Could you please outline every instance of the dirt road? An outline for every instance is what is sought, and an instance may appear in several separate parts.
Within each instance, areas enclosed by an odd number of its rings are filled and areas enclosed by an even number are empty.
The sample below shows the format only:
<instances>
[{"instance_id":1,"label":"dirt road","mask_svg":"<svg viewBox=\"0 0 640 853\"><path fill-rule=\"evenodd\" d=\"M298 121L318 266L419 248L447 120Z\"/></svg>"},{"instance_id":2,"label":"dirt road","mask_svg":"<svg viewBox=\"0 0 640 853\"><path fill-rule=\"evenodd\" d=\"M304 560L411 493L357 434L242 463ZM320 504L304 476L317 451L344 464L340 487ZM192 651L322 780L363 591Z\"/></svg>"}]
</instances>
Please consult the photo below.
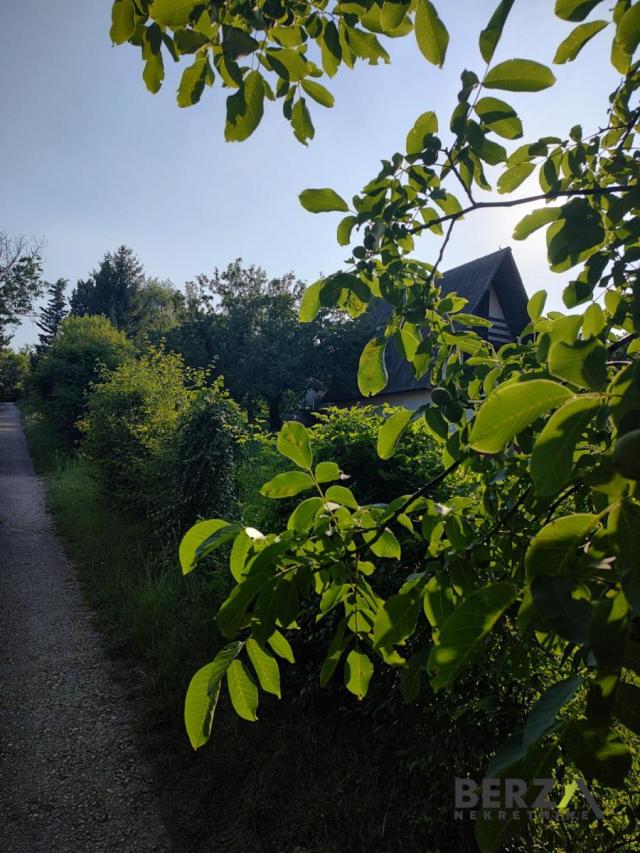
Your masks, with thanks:
<instances>
[{"instance_id":1,"label":"dirt road","mask_svg":"<svg viewBox=\"0 0 640 853\"><path fill-rule=\"evenodd\" d=\"M0 403L0 849L5 853L92 853L96 851L165 851L171 849L151 787L150 774L137 754L130 729L126 704L120 688L110 680L109 670L74 575L53 530L51 518L45 510L43 483L34 474L15 405Z\"/></svg>"}]
</instances>

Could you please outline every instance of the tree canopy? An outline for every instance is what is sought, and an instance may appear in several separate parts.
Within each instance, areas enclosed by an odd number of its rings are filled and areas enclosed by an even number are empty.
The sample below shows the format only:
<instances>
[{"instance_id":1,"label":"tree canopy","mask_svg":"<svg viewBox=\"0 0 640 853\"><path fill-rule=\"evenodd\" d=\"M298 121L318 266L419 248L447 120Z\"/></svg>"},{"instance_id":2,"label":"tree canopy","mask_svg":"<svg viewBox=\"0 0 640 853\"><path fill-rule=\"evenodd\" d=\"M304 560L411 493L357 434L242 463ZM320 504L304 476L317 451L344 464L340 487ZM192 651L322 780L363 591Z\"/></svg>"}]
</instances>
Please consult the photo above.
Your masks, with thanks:
<instances>
[{"instance_id":1,"label":"tree canopy","mask_svg":"<svg viewBox=\"0 0 640 853\"><path fill-rule=\"evenodd\" d=\"M34 301L42 291L43 285L41 280L42 264L41 254L42 244L38 241L29 241L22 237L13 238L4 231L0 231L0 345L6 345L11 337L11 327L19 323L20 318L32 310Z\"/></svg>"}]
</instances>

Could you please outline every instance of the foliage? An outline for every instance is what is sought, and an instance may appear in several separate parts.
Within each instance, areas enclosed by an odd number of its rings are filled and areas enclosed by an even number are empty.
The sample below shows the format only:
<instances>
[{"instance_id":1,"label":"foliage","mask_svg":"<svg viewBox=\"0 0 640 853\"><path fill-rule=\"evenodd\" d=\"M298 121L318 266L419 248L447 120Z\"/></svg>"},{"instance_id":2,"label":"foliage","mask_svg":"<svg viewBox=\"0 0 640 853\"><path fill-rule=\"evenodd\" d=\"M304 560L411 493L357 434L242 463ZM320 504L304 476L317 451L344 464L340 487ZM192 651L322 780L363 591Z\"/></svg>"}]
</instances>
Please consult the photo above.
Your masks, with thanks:
<instances>
[{"instance_id":1,"label":"foliage","mask_svg":"<svg viewBox=\"0 0 640 853\"><path fill-rule=\"evenodd\" d=\"M640 40L638 5L619 0L609 12L596 1L557 0L556 13L565 21L582 22L596 6L603 18L586 29L579 22L557 51L555 62L574 61L590 37L612 36L611 61L622 78L609 100L606 127L588 135L577 125L564 137L552 135L511 147L524 131L515 110L492 92L538 92L554 85L552 70L528 59L492 60L513 3L502 1L478 40L485 71L467 70L447 129L432 112L421 115L407 137L406 154L395 154L350 205L329 188L305 190L300 200L309 211L346 211L338 232L341 244L350 243L355 225L363 240L352 248L351 268L330 275L306 290L300 317L311 321L321 307L348 307L352 314L364 313L372 297L383 297L394 309L387 325L363 350L358 377L363 395L377 394L386 386L385 348L393 336L418 377L427 376L442 392L413 419L424 418L441 445L442 471L416 490L383 503L366 503L346 485L339 465L319 462L311 436L299 422L284 423L277 448L293 464L262 487L273 500L300 496L284 530L266 534L218 520L192 529L181 554L184 572L233 537L229 569L236 584L217 614L217 626L228 642L187 691L186 725L194 747L204 744L223 682L240 717L255 720L260 690L273 693L278 660L292 661L289 641L307 607L321 620L334 613L334 635L319 673L323 684L339 669L348 691L362 701L382 671L395 670L405 698L451 690L470 672L487 667L501 641L530 663L541 653L553 656L557 682L538 686L485 774L497 778L583 775L607 788L625 788L637 747L640 508L635 460L640 440L640 393L637 352L640 241L637 144L640 63L632 61ZM149 7L116 0L112 38L140 43L149 58L151 33L158 31L157 44L198 43L196 62L181 90L194 101L211 78L208 52L224 67L245 52L284 80L277 91L300 139L313 135L302 99L288 112L300 83L314 70L303 47L309 37L327 47L325 36L337 19L341 60L378 51L376 39L357 24L400 36L414 27L420 50L431 63L444 65L448 33L433 4L424 0L402 7L364 3L317 13L306 5L287 4L278 27L267 11L239 10L237 33L229 30L233 8L158 0ZM555 202L526 215L515 229L518 240L545 226L550 269L571 275L563 294L566 307L584 306L578 314L544 313L544 297L538 293L530 302L531 323L521 341L496 349L473 329L478 320L463 313L465 300L438 289L439 268L455 223L483 209L534 201ZM261 118L266 85L259 71L236 72L237 94L228 99L227 138L245 139ZM510 818L500 823L479 815L475 835L483 851L498 850L527 825ZM630 840L636 829L631 801L621 818L594 827L589 842L603 848ZM385 568L412 546L422 549L422 564L389 595L384 588ZM497 192L508 195L535 174L541 193L505 201L476 201L476 193L490 190L488 167L498 167ZM434 501L435 489L459 468L478 477L475 493ZM411 259L413 236L427 230L444 237L434 264ZM380 429L379 451L387 459L410 418ZM276 49L270 39L292 44Z\"/></svg>"},{"instance_id":2,"label":"foliage","mask_svg":"<svg viewBox=\"0 0 640 853\"><path fill-rule=\"evenodd\" d=\"M39 296L42 290L41 274L42 268L41 243L37 241L28 241L23 237L12 238L4 231L0 231L0 345L7 345L11 337L9 333L11 328L19 322L20 317L29 313L32 309L34 300Z\"/></svg>"},{"instance_id":3,"label":"foliage","mask_svg":"<svg viewBox=\"0 0 640 853\"><path fill-rule=\"evenodd\" d=\"M266 411L272 430L280 427L288 393L299 401L310 387L324 390L343 374L345 369L357 363L357 355L363 336L360 326L337 321L325 313L307 327L299 325L297 314L303 286L291 274L269 280L261 267L243 267L240 258L221 272L216 269L211 277L201 276L187 286L187 319L167 337L167 346L182 353L189 364L198 367L214 366L215 372L222 375L231 394L254 418Z\"/></svg>"},{"instance_id":4,"label":"foliage","mask_svg":"<svg viewBox=\"0 0 640 853\"><path fill-rule=\"evenodd\" d=\"M39 342L36 346L36 355L42 355L51 345L67 313L66 301L64 292L68 283L65 279L59 279L54 283L48 284L47 291L49 298L48 304L41 310L39 320L35 323L40 330Z\"/></svg>"},{"instance_id":5,"label":"foliage","mask_svg":"<svg viewBox=\"0 0 640 853\"><path fill-rule=\"evenodd\" d=\"M146 279L133 295L127 317L126 330L138 346L151 345L158 346L166 336L184 320L184 298L182 293L174 288L171 283L154 279Z\"/></svg>"},{"instance_id":6,"label":"foliage","mask_svg":"<svg viewBox=\"0 0 640 853\"><path fill-rule=\"evenodd\" d=\"M85 411L89 389L104 378L105 371L113 370L133 356L133 347L121 331L116 330L105 317L80 317L70 316L63 321L56 337L44 356L37 363L30 378L30 387L40 399L43 410L52 429L65 444L71 444L81 438L76 423Z\"/></svg>"},{"instance_id":7,"label":"foliage","mask_svg":"<svg viewBox=\"0 0 640 853\"><path fill-rule=\"evenodd\" d=\"M243 443L247 433L246 415L224 389L220 378L211 385L200 389L189 406L176 421L175 429L169 436L163 449L153 494L147 496L153 501L153 515L175 530L184 531L196 518L218 513L235 516L238 510L236 477L237 465L244 454Z\"/></svg>"},{"instance_id":8,"label":"foliage","mask_svg":"<svg viewBox=\"0 0 640 853\"><path fill-rule=\"evenodd\" d=\"M29 371L29 355L27 351L16 352L6 347L0 347L0 402L11 402L22 396Z\"/></svg>"},{"instance_id":9,"label":"foliage","mask_svg":"<svg viewBox=\"0 0 640 853\"><path fill-rule=\"evenodd\" d=\"M98 464L107 487L123 504L145 511L159 487L167 495L166 472L162 478L162 484L156 483L158 461L181 416L189 407L204 379L201 374L186 368L180 356L150 349L147 354L136 360L126 361L113 370L103 382L95 386L89 396L86 414L79 425L84 437L83 450Z\"/></svg>"},{"instance_id":10,"label":"foliage","mask_svg":"<svg viewBox=\"0 0 640 853\"><path fill-rule=\"evenodd\" d=\"M75 316L100 315L104 316L119 330L127 330L134 304L145 281L143 268L132 250L123 245L113 253L107 253L99 266L86 281L78 281L70 299L71 314Z\"/></svg>"}]
</instances>

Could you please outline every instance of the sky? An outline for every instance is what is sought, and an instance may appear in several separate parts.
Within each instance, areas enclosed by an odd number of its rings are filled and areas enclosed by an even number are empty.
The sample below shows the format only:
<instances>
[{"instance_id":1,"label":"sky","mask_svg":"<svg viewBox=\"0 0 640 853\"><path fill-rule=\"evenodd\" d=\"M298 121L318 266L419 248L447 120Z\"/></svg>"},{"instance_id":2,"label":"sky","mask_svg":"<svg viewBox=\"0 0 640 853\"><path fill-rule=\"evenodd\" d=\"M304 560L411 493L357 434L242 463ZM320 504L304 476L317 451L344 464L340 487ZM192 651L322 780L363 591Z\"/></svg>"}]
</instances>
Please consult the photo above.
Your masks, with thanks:
<instances>
[{"instance_id":1,"label":"sky","mask_svg":"<svg viewBox=\"0 0 640 853\"><path fill-rule=\"evenodd\" d=\"M341 69L327 85L335 95L335 108L327 110L311 101L316 136L306 148L295 140L278 104L267 103L263 123L245 143L224 143L224 101L229 92L216 84L194 108L178 109L175 99L179 71L171 66L160 94L150 95L142 82L139 50L129 45L115 47L109 42L110 0L61 0L45 5L39 0L0 3L0 230L46 240L44 273L46 280L85 278L107 253L123 243L133 248L150 276L171 280L177 286L240 257L276 276L291 271L309 283L342 267L349 253L334 240L340 214L311 215L300 206L297 196L304 188L330 186L348 200L379 172L380 160L404 149L405 137L419 113L435 109L444 124L456 102L460 72L464 67L480 73L484 66L477 47L477 35L486 24L498 0L440 0L436 4L452 36L444 69L435 68L420 55L413 37L384 41L392 64ZM588 44L575 62L553 68L559 82L546 92L534 94L492 93L513 103L524 122L526 140L545 135L565 136L576 122L590 132L605 124L608 97L617 77L607 60L610 36L607 29ZM526 209L477 212L456 227L442 268L449 268L510 245L528 292L549 289L548 307L562 308L561 291L572 275L549 272L542 231L523 242L512 241L513 228ZM553 0L517 0L493 62L519 57L550 63L556 47L574 26L553 17ZM416 242L416 258L433 261L438 249L437 238L428 235ZM27 320L15 335L14 346L35 341L37 329ZM538 191L532 178L516 194Z\"/></svg>"}]
</instances>

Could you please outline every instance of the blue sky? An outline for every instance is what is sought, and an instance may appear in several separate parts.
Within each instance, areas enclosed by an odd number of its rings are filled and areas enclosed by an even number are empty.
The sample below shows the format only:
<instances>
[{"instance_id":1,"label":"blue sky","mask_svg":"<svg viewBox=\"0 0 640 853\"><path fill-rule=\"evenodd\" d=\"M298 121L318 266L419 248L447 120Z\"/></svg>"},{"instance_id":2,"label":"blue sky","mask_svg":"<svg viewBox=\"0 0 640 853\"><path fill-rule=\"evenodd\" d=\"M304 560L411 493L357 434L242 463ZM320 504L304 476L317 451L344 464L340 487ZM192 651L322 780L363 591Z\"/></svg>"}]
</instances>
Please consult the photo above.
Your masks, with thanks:
<instances>
[{"instance_id":1,"label":"blue sky","mask_svg":"<svg viewBox=\"0 0 640 853\"><path fill-rule=\"evenodd\" d=\"M130 46L112 47L109 40L110 0L60 0L43 8L42 0L22 0L0 5L0 113L3 118L0 165L0 226L13 235L42 236L46 241L45 274L48 279L85 277L106 252L125 242L136 251L149 275L171 279L179 288L192 277L240 257L277 275L291 270L309 282L340 267L348 253L334 242L339 214L311 215L300 207L297 196L304 187L331 186L348 199L378 172L379 160L403 149L406 134L418 114L432 108L445 120L455 103L462 68L483 69L476 39L498 0L451 0L437 4L452 36L444 71L432 67L421 56L412 37L384 43L393 58L390 65L341 70L328 85L337 97L332 111L312 104L316 136L307 149L295 140L277 105L268 104L263 124L245 144L223 142L224 101L229 92L216 85L197 106L184 110L175 105L177 70L171 67L161 93L153 97L143 86L138 50ZM606 61L610 39L607 29L585 48L576 62L554 68L559 83L540 94L504 95L518 110L525 123L525 138L565 134L579 120L590 131L606 122L607 97L617 77ZM548 271L542 233L521 244L511 241L512 228L525 210L476 214L457 227L445 260L444 269L511 244L528 292L549 288L553 306L561 307L560 294L571 274L555 275ZM524 57L550 63L557 44L573 26L553 18L553 0L517 0L495 60ZM416 246L416 255L428 261L437 249L436 237L424 237ZM16 346L35 339L34 327L27 321L15 337ZM517 192L537 191L535 182Z\"/></svg>"}]
</instances>

